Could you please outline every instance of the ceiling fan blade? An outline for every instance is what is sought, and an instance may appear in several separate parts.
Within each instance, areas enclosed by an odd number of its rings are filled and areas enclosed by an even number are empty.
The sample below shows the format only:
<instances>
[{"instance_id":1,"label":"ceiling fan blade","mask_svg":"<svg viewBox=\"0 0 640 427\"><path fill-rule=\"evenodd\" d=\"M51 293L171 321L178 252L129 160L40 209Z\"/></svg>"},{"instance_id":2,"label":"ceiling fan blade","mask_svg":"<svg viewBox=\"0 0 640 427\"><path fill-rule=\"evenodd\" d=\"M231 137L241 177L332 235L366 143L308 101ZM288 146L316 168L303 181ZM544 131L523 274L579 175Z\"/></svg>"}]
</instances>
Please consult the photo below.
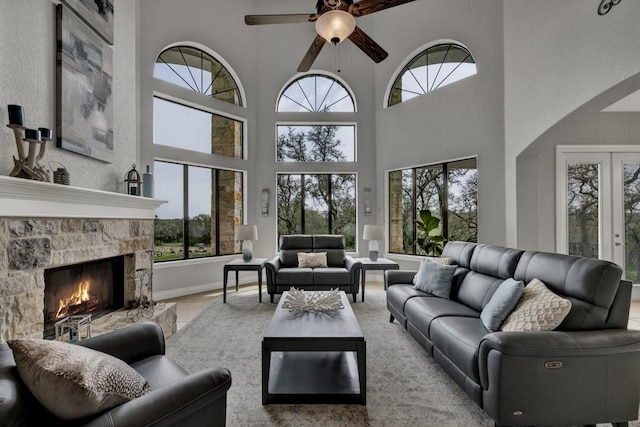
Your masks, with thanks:
<instances>
[{"instance_id":1,"label":"ceiling fan blade","mask_svg":"<svg viewBox=\"0 0 640 427\"><path fill-rule=\"evenodd\" d=\"M348 38L365 53L375 62L378 63L385 59L388 55L388 53L360 28L356 26L355 30Z\"/></svg>"},{"instance_id":2,"label":"ceiling fan blade","mask_svg":"<svg viewBox=\"0 0 640 427\"><path fill-rule=\"evenodd\" d=\"M280 14L278 15L245 15L245 23L248 25L279 24L288 23L295 23L314 22L318 19L318 14Z\"/></svg>"},{"instance_id":3,"label":"ceiling fan blade","mask_svg":"<svg viewBox=\"0 0 640 427\"><path fill-rule=\"evenodd\" d=\"M303 59L298 67L297 72L304 72L308 71L319 54L326 41L323 37L317 35L308 50Z\"/></svg>"},{"instance_id":4,"label":"ceiling fan blade","mask_svg":"<svg viewBox=\"0 0 640 427\"><path fill-rule=\"evenodd\" d=\"M369 14L393 7L408 3L416 0L361 0L360 2L354 3L349 6L349 12L353 15L357 17Z\"/></svg>"}]
</instances>

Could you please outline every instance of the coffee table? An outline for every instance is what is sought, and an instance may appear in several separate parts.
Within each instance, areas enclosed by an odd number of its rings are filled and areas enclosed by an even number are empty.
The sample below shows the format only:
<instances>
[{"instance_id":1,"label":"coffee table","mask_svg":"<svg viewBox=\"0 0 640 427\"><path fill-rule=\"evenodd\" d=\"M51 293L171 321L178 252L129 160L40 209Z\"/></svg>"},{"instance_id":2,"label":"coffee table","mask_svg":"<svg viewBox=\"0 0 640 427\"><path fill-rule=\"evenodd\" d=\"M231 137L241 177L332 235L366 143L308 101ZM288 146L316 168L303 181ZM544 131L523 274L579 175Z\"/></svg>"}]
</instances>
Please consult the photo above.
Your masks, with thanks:
<instances>
[{"instance_id":1,"label":"coffee table","mask_svg":"<svg viewBox=\"0 0 640 427\"><path fill-rule=\"evenodd\" d=\"M292 312L281 307L288 294L285 290L264 335L262 343L262 405L274 403L353 403L366 404L366 342L345 292L340 292L344 308L336 311L320 313L314 312Z\"/></svg>"}]
</instances>

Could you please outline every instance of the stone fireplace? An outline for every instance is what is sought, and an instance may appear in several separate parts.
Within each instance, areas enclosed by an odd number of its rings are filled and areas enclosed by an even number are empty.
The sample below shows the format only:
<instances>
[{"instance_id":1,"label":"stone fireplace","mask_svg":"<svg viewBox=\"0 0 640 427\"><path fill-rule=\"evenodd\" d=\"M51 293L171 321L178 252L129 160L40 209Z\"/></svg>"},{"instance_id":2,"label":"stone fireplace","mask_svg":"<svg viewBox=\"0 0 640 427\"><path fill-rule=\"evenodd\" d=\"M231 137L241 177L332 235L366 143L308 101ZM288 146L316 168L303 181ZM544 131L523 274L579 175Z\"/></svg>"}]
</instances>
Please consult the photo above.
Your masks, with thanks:
<instances>
[{"instance_id":1,"label":"stone fireplace","mask_svg":"<svg viewBox=\"0 0 640 427\"><path fill-rule=\"evenodd\" d=\"M43 336L45 329L45 315L50 309L45 301L45 285L50 275L72 265L97 262L109 258L121 259L120 266L111 272L123 278L117 286L122 286L122 303L136 298L136 282L134 275L136 269L151 268L148 252L153 249L153 221L155 210L162 202L158 200L2 176L0 180L0 342L26 336ZM166 337L175 331L175 307L173 307L173 326L164 326Z\"/></svg>"}]
</instances>

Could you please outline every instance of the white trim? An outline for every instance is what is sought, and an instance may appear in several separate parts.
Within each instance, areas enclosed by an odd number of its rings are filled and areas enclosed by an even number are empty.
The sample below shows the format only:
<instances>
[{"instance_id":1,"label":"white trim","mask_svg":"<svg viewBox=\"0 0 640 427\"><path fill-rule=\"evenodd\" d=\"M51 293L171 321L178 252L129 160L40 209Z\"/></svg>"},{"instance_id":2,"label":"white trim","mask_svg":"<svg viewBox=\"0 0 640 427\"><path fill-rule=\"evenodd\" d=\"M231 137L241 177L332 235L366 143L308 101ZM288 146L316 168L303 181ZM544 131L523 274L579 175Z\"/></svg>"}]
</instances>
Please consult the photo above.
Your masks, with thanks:
<instances>
[{"instance_id":1,"label":"white trim","mask_svg":"<svg viewBox=\"0 0 640 427\"><path fill-rule=\"evenodd\" d=\"M332 73L322 70L309 70L311 71L298 73L292 77L284 84L280 90L276 99L274 111L277 113L292 113L284 110L283 112L278 111L278 105L281 97L286 89L295 81L302 78L312 75L322 75L334 79L340 83L347 91L351 97L354 105L354 112L333 112L336 113L352 114L358 111L357 100L353 91L349 85L340 77Z\"/></svg>"},{"instance_id":2,"label":"white trim","mask_svg":"<svg viewBox=\"0 0 640 427\"><path fill-rule=\"evenodd\" d=\"M157 62L157 58L165 51L174 47L183 46L193 47L202 50L210 55L220 63L222 64L232 77L238 88L243 102L239 107L247 108L249 103L242 83L238 75L230 64L225 60L223 56L219 54L214 50L205 45L195 42L187 41L178 42L172 43L163 48L156 56L156 64ZM154 70L155 68L155 62L154 64Z\"/></svg>"},{"instance_id":3,"label":"white trim","mask_svg":"<svg viewBox=\"0 0 640 427\"><path fill-rule=\"evenodd\" d=\"M90 189L61 185L47 182L43 182L11 177L0 176L0 217L55 218L85 218L154 219L156 209L167 201L163 200Z\"/></svg>"},{"instance_id":4,"label":"white trim","mask_svg":"<svg viewBox=\"0 0 640 427\"><path fill-rule=\"evenodd\" d=\"M452 44L460 46L467 50L473 59L474 63L476 66L476 75L477 73L477 63L475 57L470 49L464 44L458 41L451 39L438 39L425 44L416 49L403 60L393 73L387 84L382 102L382 108L384 109L389 108L388 101L393 84L396 80L401 72L407 64L411 61L419 54L430 48L440 44Z\"/></svg>"}]
</instances>

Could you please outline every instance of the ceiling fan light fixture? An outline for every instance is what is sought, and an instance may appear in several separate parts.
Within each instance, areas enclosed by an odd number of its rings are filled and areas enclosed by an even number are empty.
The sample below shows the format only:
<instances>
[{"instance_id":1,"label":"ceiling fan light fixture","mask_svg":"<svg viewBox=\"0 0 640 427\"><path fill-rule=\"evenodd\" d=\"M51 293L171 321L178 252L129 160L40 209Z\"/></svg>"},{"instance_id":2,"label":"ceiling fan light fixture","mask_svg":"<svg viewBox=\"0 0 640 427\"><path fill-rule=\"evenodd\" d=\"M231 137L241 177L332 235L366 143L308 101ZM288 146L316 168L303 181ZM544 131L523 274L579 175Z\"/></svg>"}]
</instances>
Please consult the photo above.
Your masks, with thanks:
<instances>
[{"instance_id":1,"label":"ceiling fan light fixture","mask_svg":"<svg viewBox=\"0 0 640 427\"><path fill-rule=\"evenodd\" d=\"M318 17L315 25L317 33L326 40L334 44L338 44L351 35L355 29L356 23L355 18L350 13L340 10L333 10L324 13Z\"/></svg>"}]
</instances>

